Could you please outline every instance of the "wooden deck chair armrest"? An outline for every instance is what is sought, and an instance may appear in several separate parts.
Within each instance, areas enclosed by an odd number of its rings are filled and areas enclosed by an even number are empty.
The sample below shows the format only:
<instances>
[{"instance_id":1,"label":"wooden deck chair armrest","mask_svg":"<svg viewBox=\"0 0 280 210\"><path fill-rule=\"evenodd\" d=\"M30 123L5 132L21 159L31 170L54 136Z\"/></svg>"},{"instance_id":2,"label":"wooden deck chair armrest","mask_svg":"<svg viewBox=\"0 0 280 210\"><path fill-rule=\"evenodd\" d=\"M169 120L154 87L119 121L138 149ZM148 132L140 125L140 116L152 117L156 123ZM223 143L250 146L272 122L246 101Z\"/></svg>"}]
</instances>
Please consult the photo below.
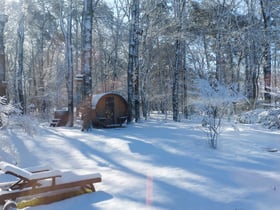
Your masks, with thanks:
<instances>
[{"instance_id":1,"label":"wooden deck chair armrest","mask_svg":"<svg viewBox=\"0 0 280 210\"><path fill-rule=\"evenodd\" d=\"M33 180L35 184L36 183L42 180L51 179L52 181L52 186L55 186L56 184L56 178L62 177L62 175L56 175L54 176L44 177L32 180L32 182Z\"/></svg>"},{"instance_id":2,"label":"wooden deck chair armrest","mask_svg":"<svg viewBox=\"0 0 280 210\"><path fill-rule=\"evenodd\" d=\"M35 180L38 181L42 180L51 179L55 179L59 177L62 177L62 175L53 175L55 176L50 176L42 177L34 179L31 180Z\"/></svg>"},{"instance_id":3,"label":"wooden deck chair armrest","mask_svg":"<svg viewBox=\"0 0 280 210\"><path fill-rule=\"evenodd\" d=\"M32 173L38 173L52 170L52 167L51 167L47 165L40 165L36 166L25 168L24 169Z\"/></svg>"},{"instance_id":4,"label":"wooden deck chair armrest","mask_svg":"<svg viewBox=\"0 0 280 210\"><path fill-rule=\"evenodd\" d=\"M53 170L55 171L46 171L35 173L33 173L30 177L30 179L39 181L40 180L51 179L55 180L57 177L61 177L62 175L60 171Z\"/></svg>"},{"instance_id":5,"label":"wooden deck chair armrest","mask_svg":"<svg viewBox=\"0 0 280 210\"><path fill-rule=\"evenodd\" d=\"M40 186L40 184L41 186L40 181L50 179L52 180L52 186L55 186L56 184L56 178L61 177L63 176L59 174L56 175L44 176L36 178L34 178L28 181L30 182L32 187L35 188L36 186Z\"/></svg>"}]
</instances>

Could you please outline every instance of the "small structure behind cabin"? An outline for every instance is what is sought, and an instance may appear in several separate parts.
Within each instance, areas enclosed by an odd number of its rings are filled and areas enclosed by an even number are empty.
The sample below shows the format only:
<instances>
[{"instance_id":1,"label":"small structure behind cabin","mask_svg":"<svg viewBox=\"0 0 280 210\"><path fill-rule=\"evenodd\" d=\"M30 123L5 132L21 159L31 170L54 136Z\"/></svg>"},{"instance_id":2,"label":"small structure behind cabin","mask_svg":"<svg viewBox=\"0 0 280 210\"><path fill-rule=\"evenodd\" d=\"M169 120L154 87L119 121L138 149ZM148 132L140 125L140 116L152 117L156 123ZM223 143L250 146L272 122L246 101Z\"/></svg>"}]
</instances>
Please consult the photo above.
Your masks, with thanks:
<instances>
[{"instance_id":1,"label":"small structure behind cabin","mask_svg":"<svg viewBox=\"0 0 280 210\"><path fill-rule=\"evenodd\" d=\"M54 118L50 124L51 127L53 127L66 126L68 120L69 114L67 110L56 110L54 113Z\"/></svg>"},{"instance_id":2,"label":"small structure behind cabin","mask_svg":"<svg viewBox=\"0 0 280 210\"><path fill-rule=\"evenodd\" d=\"M120 95L116 93L114 93L108 92L110 93L105 93L94 95L92 97L92 122L94 127L113 127L120 126L127 120L128 114L128 105L126 100Z\"/></svg>"}]
</instances>

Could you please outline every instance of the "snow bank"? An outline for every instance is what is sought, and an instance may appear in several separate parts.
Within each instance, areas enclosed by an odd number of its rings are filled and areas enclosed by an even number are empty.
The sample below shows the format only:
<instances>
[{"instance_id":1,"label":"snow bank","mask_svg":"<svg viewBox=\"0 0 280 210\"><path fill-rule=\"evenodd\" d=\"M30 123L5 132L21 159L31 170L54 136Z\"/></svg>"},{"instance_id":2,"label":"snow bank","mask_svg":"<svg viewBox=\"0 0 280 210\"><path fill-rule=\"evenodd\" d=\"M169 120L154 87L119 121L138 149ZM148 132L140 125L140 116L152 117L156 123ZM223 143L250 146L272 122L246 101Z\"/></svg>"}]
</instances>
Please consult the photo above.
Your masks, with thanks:
<instances>
[{"instance_id":1,"label":"snow bank","mask_svg":"<svg viewBox=\"0 0 280 210\"><path fill-rule=\"evenodd\" d=\"M240 123L247 124L253 124L258 123L262 125L267 128L272 129L280 129L280 108L275 108L273 109L266 110L262 109L259 109L250 111L242 114L238 116L238 120Z\"/></svg>"}]
</instances>

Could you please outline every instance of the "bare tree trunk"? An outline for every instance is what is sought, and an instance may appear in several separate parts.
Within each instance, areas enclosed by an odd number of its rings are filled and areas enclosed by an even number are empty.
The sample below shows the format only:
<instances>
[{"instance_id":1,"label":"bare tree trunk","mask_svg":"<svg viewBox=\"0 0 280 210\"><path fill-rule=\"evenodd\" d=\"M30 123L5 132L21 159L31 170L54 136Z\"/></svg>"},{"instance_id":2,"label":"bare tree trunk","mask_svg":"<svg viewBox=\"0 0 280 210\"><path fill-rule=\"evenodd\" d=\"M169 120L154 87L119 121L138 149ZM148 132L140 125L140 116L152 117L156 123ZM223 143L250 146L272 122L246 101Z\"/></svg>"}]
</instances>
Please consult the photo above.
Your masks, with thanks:
<instances>
[{"instance_id":1,"label":"bare tree trunk","mask_svg":"<svg viewBox=\"0 0 280 210\"><path fill-rule=\"evenodd\" d=\"M255 107L258 96L258 83L259 71L260 61L259 63L261 52L260 54L261 48L260 46L259 48L259 41L255 34L258 30L257 25L258 25L255 18L255 6L254 2L250 1L250 3L248 0L247 4L248 12L247 10L248 16L248 20L250 24L250 28L249 26L245 31L244 42L244 48L243 48L245 63L245 96L248 98L249 102L250 109L254 109ZM241 59L241 55L240 56L238 64L238 65L240 69ZM238 76L239 78L240 76L240 71Z\"/></svg>"},{"instance_id":2,"label":"bare tree trunk","mask_svg":"<svg viewBox=\"0 0 280 210\"><path fill-rule=\"evenodd\" d=\"M82 130L86 130L90 128L92 126L91 123L91 100L90 100L92 93L92 35L93 13L93 0L84 0L83 12L82 23L82 72L83 76L82 95L83 104L84 104L82 108L82 115L83 123Z\"/></svg>"},{"instance_id":3,"label":"bare tree trunk","mask_svg":"<svg viewBox=\"0 0 280 210\"><path fill-rule=\"evenodd\" d=\"M5 55L4 38L4 28L5 24L8 20L7 16L3 14L0 14L0 96L6 95L6 84L4 84L5 78Z\"/></svg>"},{"instance_id":4,"label":"bare tree trunk","mask_svg":"<svg viewBox=\"0 0 280 210\"><path fill-rule=\"evenodd\" d=\"M183 77L183 100L182 104L183 110L182 109L183 113L183 114L186 119L188 118L188 91L187 93L188 89L188 71L186 61L186 57L187 56L183 56L183 73L182 71ZM186 55L186 47L187 49L186 44L184 40L183 52L182 50L183 54L184 55Z\"/></svg>"},{"instance_id":5,"label":"bare tree trunk","mask_svg":"<svg viewBox=\"0 0 280 210\"><path fill-rule=\"evenodd\" d=\"M182 41L181 39L183 19L183 14L185 11L185 0L176 0L175 3L175 15L177 27L177 34L175 50L175 63L173 77L172 96L173 117L174 122L179 120L179 76L180 68L182 68Z\"/></svg>"},{"instance_id":6,"label":"bare tree trunk","mask_svg":"<svg viewBox=\"0 0 280 210\"><path fill-rule=\"evenodd\" d=\"M66 49L67 55L67 70L68 68L67 75L67 84L68 102L68 120L67 125L71 127L74 125L74 105L73 86L73 82L74 78L73 74L73 61L72 42L72 14L68 14L67 21L67 40L66 38L67 46L67 51ZM70 7L72 11L72 0L71 1L71 7Z\"/></svg>"},{"instance_id":7,"label":"bare tree trunk","mask_svg":"<svg viewBox=\"0 0 280 210\"><path fill-rule=\"evenodd\" d=\"M82 73L84 74L83 95L84 98L92 92L92 41L92 33L93 13L92 15L93 11L92 5L93 7L92 1L94 0L84 0L83 14L82 25Z\"/></svg>"},{"instance_id":8,"label":"bare tree trunk","mask_svg":"<svg viewBox=\"0 0 280 210\"><path fill-rule=\"evenodd\" d=\"M39 31L40 36L38 39L38 56L38 71L40 72L36 72L39 74L38 77L37 87L35 88L38 88L37 94L35 97L39 98L38 99L37 104L38 102L39 111L42 115L44 118L47 111L47 102L45 96L45 82L44 61L44 29L47 21L45 15L44 16L42 22L42 26L41 24L39 28L40 32ZM44 8L45 10L45 5Z\"/></svg>"},{"instance_id":9,"label":"bare tree trunk","mask_svg":"<svg viewBox=\"0 0 280 210\"><path fill-rule=\"evenodd\" d=\"M22 112L25 113L26 111L24 94L23 85L23 53L24 35L24 15L22 14L19 22L18 31L18 65L17 80L17 84L18 92L17 90L18 95L18 99L22 109Z\"/></svg>"},{"instance_id":10,"label":"bare tree trunk","mask_svg":"<svg viewBox=\"0 0 280 210\"><path fill-rule=\"evenodd\" d=\"M257 94L258 84L257 86L258 72L257 56L256 54L258 53L256 49L256 42L252 37L252 35L250 31L248 31L249 35L248 33L247 44L248 44L245 50L245 89L246 95L250 103L250 109L254 109L255 107L256 102L257 98Z\"/></svg>"},{"instance_id":11,"label":"bare tree trunk","mask_svg":"<svg viewBox=\"0 0 280 210\"><path fill-rule=\"evenodd\" d=\"M66 76L67 98L68 96L68 117L67 126L72 127L74 124L74 107L73 86L73 62L72 41L72 0L70 0L67 10L67 23L66 30L63 22L62 11L61 11L60 23L62 31L64 35L66 42L66 46L65 57L67 61L66 64L67 69ZM62 6L61 9L62 10Z\"/></svg>"},{"instance_id":12,"label":"bare tree trunk","mask_svg":"<svg viewBox=\"0 0 280 210\"><path fill-rule=\"evenodd\" d=\"M139 35L143 33L141 31L140 33L139 24L139 0L134 0L135 18L135 38L135 53L134 57L135 61L135 79L134 83L135 105L135 121L138 122L140 118L140 94L139 85L140 81L139 76L140 71L139 60Z\"/></svg>"},{"instance_id":13,"label":"bare tree trunk","mask_svg":"<svg viewBox=\"0 0 280 210\"><path fill-rule=\"evenodd\" d=\"M215 52L216 60L216 78L220 83L224 84L224 78L222 72L222 57L221 53L222 49L221 36L220 32L218 31L216 35L216 48Z\"/></svg>"},{"instance_id":14,"label":"bare tree trunk","mask_svg":"<svg viewBox=\"0 0 280 210\"><path fill-rule=\"evenodd\" d=\"M149 28L149 24L151 23L146 23L146 26L145 31L143 35L142 48L141 56L143 61L141 65L141 72L140 91L141 97L142 113L145 120L147 119L148 115L148 108L147 91L149 84L148 75L149 77L149 70L151 67L151 60L153 59L151 54L151 50L148 50L147 39L147 35Z\"/></svg>"},{"instance_id":15,"label":"bare tree trunk","mask_svg":"<svg viewBox=\"0 0 280 210\"><path fill-rule=\"evenodd\" d=\"M265 40L264 38L263 60L263 64L264 82L264 86L265 90L264 97L266 103L269 104L271 103L271 52L270 41L271 43L270 37L271 17L271 0L260 0L261 9L263 18Z\"/></svg>"},{"instance_id":16,"label":"bare tree trunk","mask_svg":"<svg viewBox=\"0 0 280 210\"><path fill-rule=\"evenodd\" d=\"M138 56L138 52L135 51L139 49L138 48L136 41L136 35L137 37L136 30L137 30L136 25L137 13L139 13L139 2L138 0L133 0L132 5L129 35L129 48L128 69L127 73L128 103L128 110L129 114L127 122L130 123L133 119L133 108L135 104L132 103L135 102L135 87L133 86L137 80L135 82L134 80L134 76L136 76L134 70L135 61L135 57ZM137 86L139 89L139 85L137 85ZM138 8L137 6L138 3Z\"/></svg>"},{"instance_id":17,"label":"bare tree trunk","mask_svg":"<svg viewBox=\"0 0 280 210\"><path fill-rule=\"evenodd\" d=\"M175 66L173 75L174 79L173 77L172 95L173 117L173 120L176 121L180 120L179 119L179 68L181 56L181 42L178 38L176 41L176 48Z\"/></svg>"}]
</instances>

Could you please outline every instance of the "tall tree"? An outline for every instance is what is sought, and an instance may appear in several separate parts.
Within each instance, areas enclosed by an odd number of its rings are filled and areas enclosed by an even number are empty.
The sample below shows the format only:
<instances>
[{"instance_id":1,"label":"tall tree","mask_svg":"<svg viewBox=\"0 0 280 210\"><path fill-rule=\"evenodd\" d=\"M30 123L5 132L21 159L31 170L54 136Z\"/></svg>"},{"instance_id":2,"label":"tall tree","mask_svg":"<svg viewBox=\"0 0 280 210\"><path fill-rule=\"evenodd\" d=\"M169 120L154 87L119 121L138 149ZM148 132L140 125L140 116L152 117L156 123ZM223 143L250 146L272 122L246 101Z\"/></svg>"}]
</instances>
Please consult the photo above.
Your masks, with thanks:
<instances>
[{"instance_id":1,"label":"tall tree","mask_svg":"<svg viewBox=\"0 0 280 210\"><path fill-rule=\"evenodd\" d=\"M261 9L262 13L263 21L264 34L263 53L263 63L264 83L264 91L265 89L264 98L266 103L270 104L271 102L271 40L270 36L271 30L271 5L272 0L260 0Z\"/></svg>"},{"instance_id":2,"label":"tall tree","mask_svg":"<svg viewBox=\"0 0 280 210\"><path fill-rule=\"evenodd\" d=\"M68 120L67 125L71 127L73 126L74 122L74 107L73 86L73 78L74 80L73 73L73 62L72 41L72 19L73 9L72 0L70 0L68 3L66 10L66 27L63 20L62 10L64 2L62 0L61 10L61 14L60 21L61 29L64 35L64 37L66 44L65 54L66 66L67 71L66 72L66 85L67 89L68 107Z\"/></svg>"},{"instance_id":3,"label":"tall tree","mask_svg":"<svg viewBox=\"0 0 280 210\"><path fill-rule=\"evenodd\" d=\"M21 106L23 113L25 113L26 112L25 101L23 85L23 68L24 50L23 46L24 42L24 12L21 12L18 28L18 62L17 81L17 86L18 92L17 90L18 96L18 100ZM22 8L24 8L23 6Z\"/></svg>"},{"instance_id":4,"label":"tall tree","mask_svg":"<svg viewBox=\"0 0 280 210\"><path fill-rule=\"evenodd\" d=\"M93 0L84 0L83 3L82 25L82 74L84 75L83 90L83 97L85 97L92 93L92 34L93 14Z\"/></svg>"},{"instance_id":5,"label":"tall tree","mask_svg":"<svg viewBox=\"0 0 280 210\"><path fill-rule=\"evenodd\" d=\"M134 87L134 91L135 97L134 95L135 102L134 106L135 110L135 121L138 122L140 118L140 76L139 49L139 36L142 35L142 31L140 28L139 23L140 13L139 4L139 0L134 0L135 8L135 35L134 40L135 38L135 53L134 57L135 63L135 76Z\"/></svg>"},{"instance_id":6,"label":"tall tree","mask_svg":"<svg viewBox=\"0 0 280 210\"><path fill-rule=\"evenodd\" d=\"M82 101L83 105L82 116L83 121L82 130L88 130L91 126L91 106L92 84L92 35L93 13L93 0L84 0L83 4L82 25L82 59L81 57L82 64L81 62L83 78L82 93Z\"/></svg>"},{"instance_id":7,"label":"tall tree","mask_svg":"<svg viewBox=\"0 0 280 210\"><path fill-rule=\"evenodd\" d=\"M175 61L173 78L172 95L173 116L173 121L178 121L179 119L179 75L180 71L182 68L182 57L183 59L182 50L183 43L182 39L182 35L183 29L182 31L183 21L183 15L185 12L185 0L175 0L174 10L177 30L175 31L177 32L175 44Z\"/></svg>"},{"instance_id":8,"label":"tall tree","mask_svg":"<svg viewBox=\"0 0 280 210\"><path fill-rule=\"evenodd\" d=\"M259 22L256 16L256 3L252 0L247 2L247 6L248 10L247 13L247 17L242 21L245 27L244 34L244 38L242 42L244 46L241 48L244 53L245 67L245 90L244 92L249 101L250 108L255 108L258 96L258 92L259 88L258 86L259 70L260 69L262 53L261 54L262 49L260 40L261 34L259 30Z\"/></svg>"},{"instance_id":9,"label":"tall tree","mask_svg":"<svg viewBox=\"0 0 280 210\"><path fill-rule=\"evenodd\" d=\"M138 60L139 51L138 53L139 47L139 42L138 38L139 28L139 0L134 0L132 1L131 10L130 26L129 33L129 49L128 66L127 77L128 99L128 109L129 111L128 122L131 122L133 118L133 106L135 109L135 116L136 122L139 118L140 114L139 105L140 101L139 97L139 58Z\"/></svg>"},{"instance_id":10,"label":"tall tree","mask_svg":"<svg viewBox=\"0 0 280 210\"><path fill-rule=\"evenodd\" d=\"M0 11L0 96L6 95L6 87L4 83L5 79L5 55L4 38L4 28L6 23L8 19L8 17Z\"/></svg>"}]
</instances>

